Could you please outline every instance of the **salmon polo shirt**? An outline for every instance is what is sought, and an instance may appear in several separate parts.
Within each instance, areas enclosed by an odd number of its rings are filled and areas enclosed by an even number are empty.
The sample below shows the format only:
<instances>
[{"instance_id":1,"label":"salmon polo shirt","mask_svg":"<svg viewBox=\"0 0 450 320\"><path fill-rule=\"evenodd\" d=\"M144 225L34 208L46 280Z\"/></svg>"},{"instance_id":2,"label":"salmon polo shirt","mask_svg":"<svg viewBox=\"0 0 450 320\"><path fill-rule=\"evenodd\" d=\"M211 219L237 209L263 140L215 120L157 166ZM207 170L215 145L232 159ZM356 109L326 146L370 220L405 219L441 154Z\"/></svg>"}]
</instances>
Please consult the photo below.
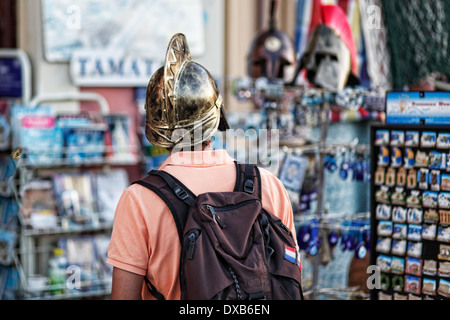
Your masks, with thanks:
<instances>
[{"instance_id":1,"label":"salmon polo shirt","mask_svg":"<svg viewBox=\"0 0 450 320\"><path fill-rule=\"evenodd\" d=\"M175 223L168 207L157 195L150 190L138 184L132 184L123 192L116 209L108 255L107 263L118 268L141 275L146 275L152 284L169 300L180 300L179 268L181 247ZM236 175L234 159L229 156L225 150L211 150L205 151L178 152L171 155L162 165L160 169L172 174L196 195L207 192L230 192L234 190ZM266 210L278 216L285 225L295 234L292 207L286 191L280 180L267 170L260 167L262 192L262 204ZM142 290L142 299L155 299L147 290L144 282Z\"/></svg>"}]
</instances>

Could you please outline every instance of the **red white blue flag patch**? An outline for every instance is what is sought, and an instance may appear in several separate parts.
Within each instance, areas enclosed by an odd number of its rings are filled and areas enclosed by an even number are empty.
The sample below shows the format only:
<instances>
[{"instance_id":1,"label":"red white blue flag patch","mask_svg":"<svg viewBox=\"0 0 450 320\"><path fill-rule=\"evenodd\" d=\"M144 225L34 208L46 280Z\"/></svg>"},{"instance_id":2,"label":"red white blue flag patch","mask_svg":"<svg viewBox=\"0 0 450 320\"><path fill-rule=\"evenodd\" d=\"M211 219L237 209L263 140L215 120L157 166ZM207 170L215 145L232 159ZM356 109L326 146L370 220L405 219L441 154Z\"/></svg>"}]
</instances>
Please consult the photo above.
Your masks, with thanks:
<instances>
[{"instance_id":1,"label":"red white blue flag patch","mask_svg":"<svg viewBox=\"0 0 450 320\"><path fill-rule=\"evenodd\" d=\"M284 245L284 258L290 262L296 264L297 262L297 252L295 248Z\"/></svg>"}]
</instances>

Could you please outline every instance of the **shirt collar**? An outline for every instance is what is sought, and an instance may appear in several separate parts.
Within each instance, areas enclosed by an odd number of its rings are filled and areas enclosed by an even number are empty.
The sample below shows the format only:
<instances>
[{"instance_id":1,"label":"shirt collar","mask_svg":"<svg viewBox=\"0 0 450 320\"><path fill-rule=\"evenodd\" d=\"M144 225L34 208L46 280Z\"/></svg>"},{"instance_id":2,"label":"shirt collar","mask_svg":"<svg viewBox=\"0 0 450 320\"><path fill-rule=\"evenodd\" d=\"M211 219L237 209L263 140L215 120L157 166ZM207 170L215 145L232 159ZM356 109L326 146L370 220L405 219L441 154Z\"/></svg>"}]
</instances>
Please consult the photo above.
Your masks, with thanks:
<instances>
[{"instance_id":1,"label":"shirt collar","mask_svg":"<svg viewBox=\"0 0 450 320\"><path fill-rule=\"evenodd\" d=\"M183 151L172 153L160 167L161 170L170 165L182 166L201 167L208 167L220 165L225 165L229 164L234 163L235 160L229 156L225 149L220 149L218 150L196 151Z\"/></svg>"}]
</instances>

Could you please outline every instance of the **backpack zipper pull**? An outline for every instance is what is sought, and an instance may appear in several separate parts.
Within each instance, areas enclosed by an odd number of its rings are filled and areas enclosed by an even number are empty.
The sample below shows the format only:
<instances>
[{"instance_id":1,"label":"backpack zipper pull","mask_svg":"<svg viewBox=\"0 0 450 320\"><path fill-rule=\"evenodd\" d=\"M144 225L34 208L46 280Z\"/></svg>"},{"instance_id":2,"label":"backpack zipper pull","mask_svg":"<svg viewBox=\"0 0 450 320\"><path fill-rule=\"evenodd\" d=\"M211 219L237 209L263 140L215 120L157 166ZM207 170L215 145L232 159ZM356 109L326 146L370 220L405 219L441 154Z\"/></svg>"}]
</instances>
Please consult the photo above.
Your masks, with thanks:
<instances>
[{"instance_id":1,"label":"backpack zipper pull","mask_svg":"<svg viewBox=\"0 0 450 320\"><path fill-rule=\"evenodd\" d=\"M207 209L211 212L213 219L221 228L225 228L226 226L220 218L219 216L216 212L212 206L208 205L206 205Z\"/></svg>"},{"instance_id":2,"label":"backpack zipper pull","mask_svg":"<svg viewBox=\"0 0 450 320\"><path fill-rule=\"evenodd\" d=\"M188 237L189 241L189 243L187 251L187 258L192 261L194 252L196 239L197 238L195 233L193 232L191 232Z\"/></svg>"}]
</instances>

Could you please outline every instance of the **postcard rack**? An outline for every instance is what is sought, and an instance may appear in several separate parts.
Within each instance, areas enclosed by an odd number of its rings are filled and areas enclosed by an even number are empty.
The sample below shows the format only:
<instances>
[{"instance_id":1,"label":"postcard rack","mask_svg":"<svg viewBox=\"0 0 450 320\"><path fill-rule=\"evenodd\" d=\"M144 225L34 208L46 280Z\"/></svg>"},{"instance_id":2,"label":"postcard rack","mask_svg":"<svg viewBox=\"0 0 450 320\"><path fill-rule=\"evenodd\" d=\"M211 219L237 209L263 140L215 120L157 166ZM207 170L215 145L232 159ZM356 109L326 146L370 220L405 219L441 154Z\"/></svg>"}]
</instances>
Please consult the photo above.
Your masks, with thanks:
<instances>
[{"instance_id":1,"label":"postcard rack","mask_svg":"<svg viewBox=\"0 0 450 320\"><path fill-rule=\"evenodd\" d=\"M371 126L372 157L371 206L371 264L378 266L380 273L380 281L371 291L371 298L375 300L450 300L450 143L450 131L446 125L385 124Z\"/></svg>"}]
</instances>

